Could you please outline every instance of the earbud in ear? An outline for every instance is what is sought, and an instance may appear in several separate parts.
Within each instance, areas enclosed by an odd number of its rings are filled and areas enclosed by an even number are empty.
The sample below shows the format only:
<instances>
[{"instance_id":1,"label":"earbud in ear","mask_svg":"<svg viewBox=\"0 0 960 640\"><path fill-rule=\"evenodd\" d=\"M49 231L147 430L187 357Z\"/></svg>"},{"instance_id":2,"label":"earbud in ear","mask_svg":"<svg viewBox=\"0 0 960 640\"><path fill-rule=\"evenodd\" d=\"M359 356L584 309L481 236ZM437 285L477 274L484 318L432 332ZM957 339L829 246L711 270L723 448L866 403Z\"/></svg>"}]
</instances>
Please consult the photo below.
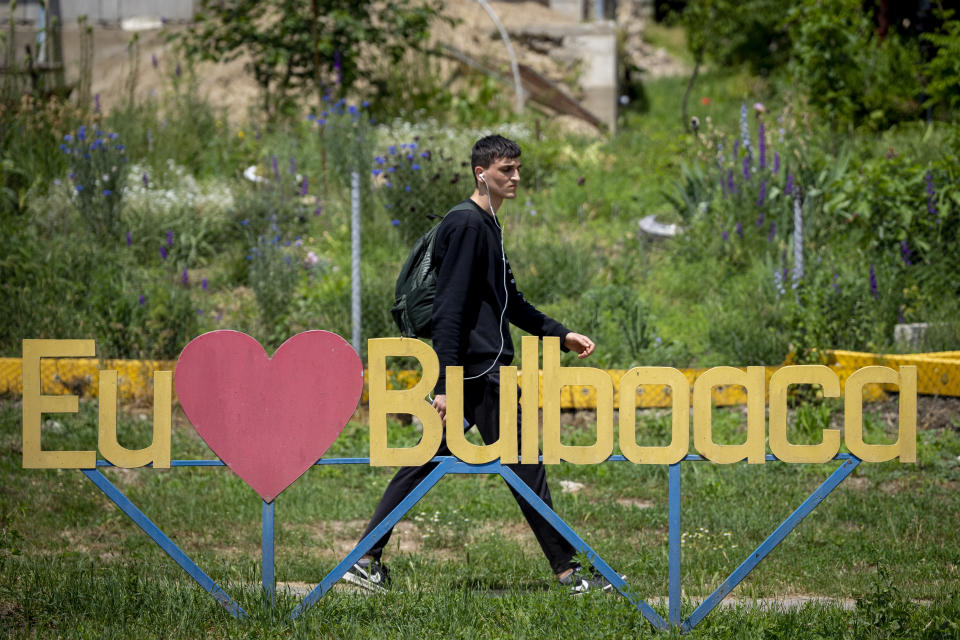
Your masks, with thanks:
<instances>
[{"instance_id":1,"label":"earbud in ear","mask_svg":"<svg viewBox=\"0 0 960 640\"><path fill-rule=\"evenodd\" d=\"M485 182L484 174L482 171L478 176L479 179Z\"/></svg>"}]
</instances>

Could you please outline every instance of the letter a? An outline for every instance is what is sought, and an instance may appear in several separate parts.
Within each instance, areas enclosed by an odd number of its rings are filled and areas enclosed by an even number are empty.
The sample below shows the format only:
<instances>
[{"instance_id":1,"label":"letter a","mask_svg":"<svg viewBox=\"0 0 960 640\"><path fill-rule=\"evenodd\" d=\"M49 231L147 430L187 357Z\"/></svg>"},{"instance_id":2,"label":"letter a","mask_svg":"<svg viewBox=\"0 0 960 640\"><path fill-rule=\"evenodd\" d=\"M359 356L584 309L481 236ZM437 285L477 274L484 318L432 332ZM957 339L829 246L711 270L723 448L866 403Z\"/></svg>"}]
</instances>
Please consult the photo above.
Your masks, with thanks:
<instances>
[{"instance_id":1,"label":"letter a","mask_svg":"<svg viewBox=\"0 0 960 640\"><path fill-rule=\"evenodd\" d=\"M746 372L733 367L723 366L710 369L704 373L695 381L693 410L694 436L695 447L700 453L713 462L725 464L737 462L746 458L749 463L763 463L765 459L765 376L764 368L759 366L748 367ZM712 388L721 385L743 385L747 392L747 439L743 444L726 445L714 443L712 432Z\"/></svg>"},{"instance_id":2,"label":"letter a","mask_svg":"<svg viewBox=\"0 0 960 640\"><path fill-rule=\"evenodd\" d=\"M866 462L883 462L899 456L901 462L916 463L917 366L901 366L898 372L888 367L876 366L869 366L858 370L847 379L844 392L844 424L846 445L852 454ZM866 444L863 440L862 387L869 383L899 384L899 431L897 443L884 445Z\"/></svg>"}]
</instances>

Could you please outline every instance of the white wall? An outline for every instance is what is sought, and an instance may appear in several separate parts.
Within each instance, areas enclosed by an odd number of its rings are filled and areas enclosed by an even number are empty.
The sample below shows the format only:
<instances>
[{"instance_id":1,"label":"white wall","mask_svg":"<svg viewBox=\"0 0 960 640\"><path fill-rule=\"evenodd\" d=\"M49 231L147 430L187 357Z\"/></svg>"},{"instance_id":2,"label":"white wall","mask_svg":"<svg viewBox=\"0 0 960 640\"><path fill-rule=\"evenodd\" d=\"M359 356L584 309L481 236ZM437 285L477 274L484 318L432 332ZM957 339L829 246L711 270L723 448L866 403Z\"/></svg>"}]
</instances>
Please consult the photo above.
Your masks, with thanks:
<instances>
[{"instance_id":1,"label":"white wall","mask_svg":"<svg viewBox=\"0 0 960 640\"><path fill-rule=\"evenodd\" d=\"M60 0L61 16L65 23L74 22L80 15L87 15L89 22L118 22L124 19L139 16L154 16L176 21L192 20L198 0ZM18 22L35 23L39 14L40 4L34 0L18 0L14 18ZM10 0L0 0L0 21L6 22L9 17Z\"/></svg>"}]
</instances>

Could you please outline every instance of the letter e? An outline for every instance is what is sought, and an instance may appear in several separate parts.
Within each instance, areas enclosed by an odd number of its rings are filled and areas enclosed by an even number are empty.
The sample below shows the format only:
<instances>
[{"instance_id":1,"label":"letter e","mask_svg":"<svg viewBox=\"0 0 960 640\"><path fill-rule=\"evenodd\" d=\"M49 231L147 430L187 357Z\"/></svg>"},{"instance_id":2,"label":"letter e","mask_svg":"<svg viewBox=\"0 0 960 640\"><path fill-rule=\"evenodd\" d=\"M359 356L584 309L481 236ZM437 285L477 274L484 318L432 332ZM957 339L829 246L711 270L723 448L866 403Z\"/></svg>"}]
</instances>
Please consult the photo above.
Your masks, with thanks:
<instances>
[{"instance_id":1,"label":"letter e","mask_svg":"<svg viewBox=\"0 0 960 640\"><path fill-rule=\"evenodd\" d=\"M41 359L56 357L95 357L95 342L91 340L59 340L25 339L23 343L22 373L23 383L23 440L22 444L23 454L22 462L24 468L96 468L96 451L43 451L41 445L41 414L46 413L77 413L79 408L78 397L71 395L43 395L41 380Z\"/></svg>"}]
</instances>

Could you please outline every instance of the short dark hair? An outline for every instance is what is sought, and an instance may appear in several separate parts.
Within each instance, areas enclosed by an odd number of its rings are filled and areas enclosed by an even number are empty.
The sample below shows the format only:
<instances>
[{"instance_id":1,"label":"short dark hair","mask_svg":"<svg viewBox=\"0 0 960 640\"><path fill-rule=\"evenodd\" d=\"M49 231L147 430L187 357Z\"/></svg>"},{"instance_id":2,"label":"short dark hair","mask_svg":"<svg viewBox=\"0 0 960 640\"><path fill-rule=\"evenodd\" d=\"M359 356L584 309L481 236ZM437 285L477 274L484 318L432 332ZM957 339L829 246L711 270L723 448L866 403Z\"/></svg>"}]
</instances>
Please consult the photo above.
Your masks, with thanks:
<instances>
[{"instance_id":1,"label":"short dark hair","mask_svg":"<svg viewBox=\"0 0 960 640\"><path fill-rule=\"evenodd\" d=\"M471 155L471 172L478 166L485 168L489 167L497 158L512 159L519 158L521 154L521 148L517 143L502 136L494 134L480 139L474 144Z\"/></svg>"}]
</instances>

